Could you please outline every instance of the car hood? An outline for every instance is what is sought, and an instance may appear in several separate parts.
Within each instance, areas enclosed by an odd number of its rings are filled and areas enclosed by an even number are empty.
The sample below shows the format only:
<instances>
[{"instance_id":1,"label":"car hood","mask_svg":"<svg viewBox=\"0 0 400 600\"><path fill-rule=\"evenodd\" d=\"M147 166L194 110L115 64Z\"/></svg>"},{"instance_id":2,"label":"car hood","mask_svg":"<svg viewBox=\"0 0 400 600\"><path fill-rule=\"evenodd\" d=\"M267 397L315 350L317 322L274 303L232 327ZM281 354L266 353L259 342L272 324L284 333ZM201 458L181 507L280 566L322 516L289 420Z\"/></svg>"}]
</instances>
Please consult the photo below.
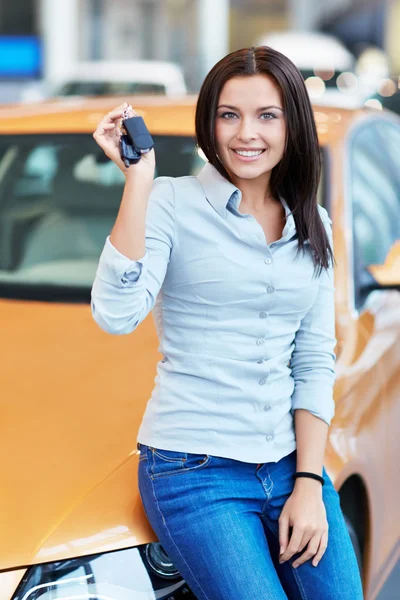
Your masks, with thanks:
<instances>
[{"instance_id":1,"label":"car hood","mask_svg":"<svg viewBox=\"0 0 400 600\"><path fill-rule=\"evenodd\" d=\"M0 502L0 570L132 546L154 540L155 536L146 520L137 488L137 460L136 435L145 406L154 384L155 366L158 359L156 334L151 316L141 325L133 336L111 336L101 331L92 319L89 305L0 300L0 318L2 330L3 348L0 363L1 401L2 492Z\"/></svg>"}]
</instances>

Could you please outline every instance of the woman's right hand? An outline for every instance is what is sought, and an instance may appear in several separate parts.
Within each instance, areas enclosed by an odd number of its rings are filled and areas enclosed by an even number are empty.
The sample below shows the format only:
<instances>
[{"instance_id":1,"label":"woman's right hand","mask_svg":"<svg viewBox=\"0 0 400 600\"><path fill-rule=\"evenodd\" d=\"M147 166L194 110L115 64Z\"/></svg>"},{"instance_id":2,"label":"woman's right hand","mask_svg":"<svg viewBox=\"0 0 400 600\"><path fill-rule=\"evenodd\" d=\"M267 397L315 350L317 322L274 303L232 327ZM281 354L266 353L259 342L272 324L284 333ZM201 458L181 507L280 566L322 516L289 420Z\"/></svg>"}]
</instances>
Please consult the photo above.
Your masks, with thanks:
<instances>
[{"instance_id":1,"label":"woman's right hand","mask_svg":"<svg viewBox=\"0 0 400 600\"><path fill-rule=\"evenodd\" d=\"M149 177L154 178L155 166L155 153L153 147L149 152L142 155L138 163L126 167L120 156L119 142L121 135L121 131L119 125L125 110L128 117L138 116L132 108L126 102L106 114L99 123L93 135L96 142L105 153L120 169L126 177Z\"/></svg>"}]
</instances>

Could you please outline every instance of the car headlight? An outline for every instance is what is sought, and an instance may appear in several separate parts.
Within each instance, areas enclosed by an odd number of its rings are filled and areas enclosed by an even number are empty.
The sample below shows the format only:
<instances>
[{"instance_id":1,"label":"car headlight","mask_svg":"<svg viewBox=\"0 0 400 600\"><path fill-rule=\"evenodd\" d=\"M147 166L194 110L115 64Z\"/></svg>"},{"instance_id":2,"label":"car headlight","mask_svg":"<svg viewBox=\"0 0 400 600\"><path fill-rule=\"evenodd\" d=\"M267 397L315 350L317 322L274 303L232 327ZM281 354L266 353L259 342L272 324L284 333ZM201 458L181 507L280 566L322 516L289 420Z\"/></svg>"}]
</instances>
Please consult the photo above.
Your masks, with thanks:
<instances>
[{"instance_id":1,"label":"car headlight","mask_svg":"<svg viewBox=\"0 0 400 600\"><path fill-rule=\"evenodd\" d=\"M69 600L74 597L83 600L191 600L195 597L170 560L160 543L152 543L125 550L116 551L32 566L25 575L13 597L13 600Z\"/></svg>"}]
</instances>

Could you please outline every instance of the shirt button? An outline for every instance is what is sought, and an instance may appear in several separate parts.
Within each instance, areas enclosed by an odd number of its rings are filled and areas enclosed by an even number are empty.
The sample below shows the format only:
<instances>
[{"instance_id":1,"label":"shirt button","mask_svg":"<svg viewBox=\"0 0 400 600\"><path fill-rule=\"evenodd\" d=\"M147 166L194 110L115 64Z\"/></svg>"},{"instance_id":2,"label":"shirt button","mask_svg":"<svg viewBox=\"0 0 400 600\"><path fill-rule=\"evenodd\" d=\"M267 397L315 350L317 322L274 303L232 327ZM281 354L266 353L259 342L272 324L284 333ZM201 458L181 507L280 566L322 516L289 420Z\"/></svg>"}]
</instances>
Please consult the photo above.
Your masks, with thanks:
<instances>
[{"instance_id":1,"label":"shirt button","mask_svg":"<svg viewBox=\"0 0 400 600\"><path fill-rule=\"evenodd\" d=\"M264 341L263 339L257 339L257 345L261 345L265 342Z\"/></svg>"},{"instance_id":2,"label":"shirt button","mask_svg":"<svg viewBox=\"0 0 400 600\"><path fill-rule=\"evenodd\" d=\"M276 245L276 243L273 243L269 246L272 248L274 248Z\"/></svg>"},{"instance_id":3,"label":"shirt button","mask_svg":"<svg viewBox=\"0 0 400 600\"><path fill-rule=\"evenodd\" d=\"M258 359L257 364L263 364L264 361L263 360L259 360Z\"/></svg>"},{"instance_id":4,"label":"shirt button","mask_svg":"<svg viewBox=\"0 0 400 600\"><path fill-rule=\"evenodd\" d=\"M267 381L263 378L262 377L259 381L260 386L261 385L264 385L266 382Z\"/></svg>"},{"instance_id":5,"label":"shirt button","mask_svg":"<svg viewBox=\"0 0 400 600\"><path fill-rule=\"evenodd\" d=\"M270 264L272 263L272 259L270 258L265 258L264 261L266 264Z\"/></svg>"},{"instance_id":6,"label":"shirt button","mask_svg":"<svg viewBox=\"0 0 400 600\"><path fill-rule=\"evenodd\" d=\"M270 294L274 292L274 288L272 286L268 286L267 288L267 292Z\"/></svg>"},{"instance_id":7,"label":"shirt button","mask_svg":"<svg viewBox=\"0 0 400 600\"><path fill-rule=\"evenodd\" d=\"M259 317L263 319L267 317L267 313L263 311L259 313Z\"/></svg>"},{"instance_id":8,"label":"shirt button","mask_svg":"<svg viewBox=\"0 0 400 600\"><path fill-rule=\"evenodd\" d=\"M266 436L266 440L269 442L271 442L274 438L274 436L270 434Z\"/></svg>"},{"instance_id":9,"label":"shirt button","mask_svg":"<svg viewBox=\"0 0 400 600\"><path fill-rule=\"evenodd\" d=\"M128 283L128 279L124 276L122 277L121 278L121 282L122 284L126 284Z\"/></svg>"},{"instance_id":10,"label":"shirt button","mask_svg":"<svg viewBox=\"0 0 400 600\"><path fill-rule=\"evenodd\" d=\"M271 407L268 403L267 405L265 405L263 409L264 409L265 412L269 411L270 409L271 411Z\"/></svg>"}]
</instances>

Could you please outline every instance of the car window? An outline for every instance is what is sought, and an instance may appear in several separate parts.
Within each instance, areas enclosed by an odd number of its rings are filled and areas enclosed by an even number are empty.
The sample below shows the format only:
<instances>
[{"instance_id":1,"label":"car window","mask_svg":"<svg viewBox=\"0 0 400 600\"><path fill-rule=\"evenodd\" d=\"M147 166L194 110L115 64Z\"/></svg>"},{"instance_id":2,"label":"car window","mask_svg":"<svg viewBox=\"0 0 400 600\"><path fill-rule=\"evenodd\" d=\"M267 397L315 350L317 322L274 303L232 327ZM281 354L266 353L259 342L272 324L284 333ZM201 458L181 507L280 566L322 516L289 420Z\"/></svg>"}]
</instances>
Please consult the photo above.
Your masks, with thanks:
<instances>
[{"instance_id":1,"label":"car window","mask_svg":"<svg viewBox=\"0 0 400 600\"><path fill-rule=\"evenodd\" d=\"M121 199L125 180L123 174L104 154L90 135L30 135L24 136L0 136L0 297L23 298L70 301L89 301L91 287L105 240L114 223ZM154 135L157 159L156 176L173 176L196 175L205 164L196 149L194 139L189 137ZM321 181L318 197L319 204L325 204L324 176Z\"/></svg>"},{"instance_id":2,"label":"car window","mask_svg":"<svg viewBox=\"0 0 400 600\"><path fill-rule=\"evenodd\" d=\"M116 95L139 94L166 95L166 88L164 84L157 83L135 82L115 82L99 81L95 82L87 81L72 81L58 87L54 93L57 96L69 96L78 95L93 96Z\"/></svg>"},{"instance_id":3,"label":"car window","mask_svg":"<svg viewBox=\"0 0 400 600\"><path fill-rule=\"evenodd\" d=\"M102 248L115 220L122 194L125 179L122 173L104 154L90 135L61 135L57 136L0 136L0 296L57 299L88 298ZM154 135L157 154L156 176L167 176L196 175L204 164L195 148L194 138Z\"/></svg>"},{"instance_id":4,"label":"car window","mask_svg":"<svg viewBox=\"0 0 400 600\"><path fill-rule=\"evenodd\" d=\"M353 221L354 259L354 277L356 286L356 303L359 307L365 298L362 288L373 281L366 268L370 265L383 263L393 243L400 238L400 157L397 149L400 143L400 126L384 121L378 121L373 124L365 124L354 136L351 149L351 190Z\"/></svg>"}]
</instances>

